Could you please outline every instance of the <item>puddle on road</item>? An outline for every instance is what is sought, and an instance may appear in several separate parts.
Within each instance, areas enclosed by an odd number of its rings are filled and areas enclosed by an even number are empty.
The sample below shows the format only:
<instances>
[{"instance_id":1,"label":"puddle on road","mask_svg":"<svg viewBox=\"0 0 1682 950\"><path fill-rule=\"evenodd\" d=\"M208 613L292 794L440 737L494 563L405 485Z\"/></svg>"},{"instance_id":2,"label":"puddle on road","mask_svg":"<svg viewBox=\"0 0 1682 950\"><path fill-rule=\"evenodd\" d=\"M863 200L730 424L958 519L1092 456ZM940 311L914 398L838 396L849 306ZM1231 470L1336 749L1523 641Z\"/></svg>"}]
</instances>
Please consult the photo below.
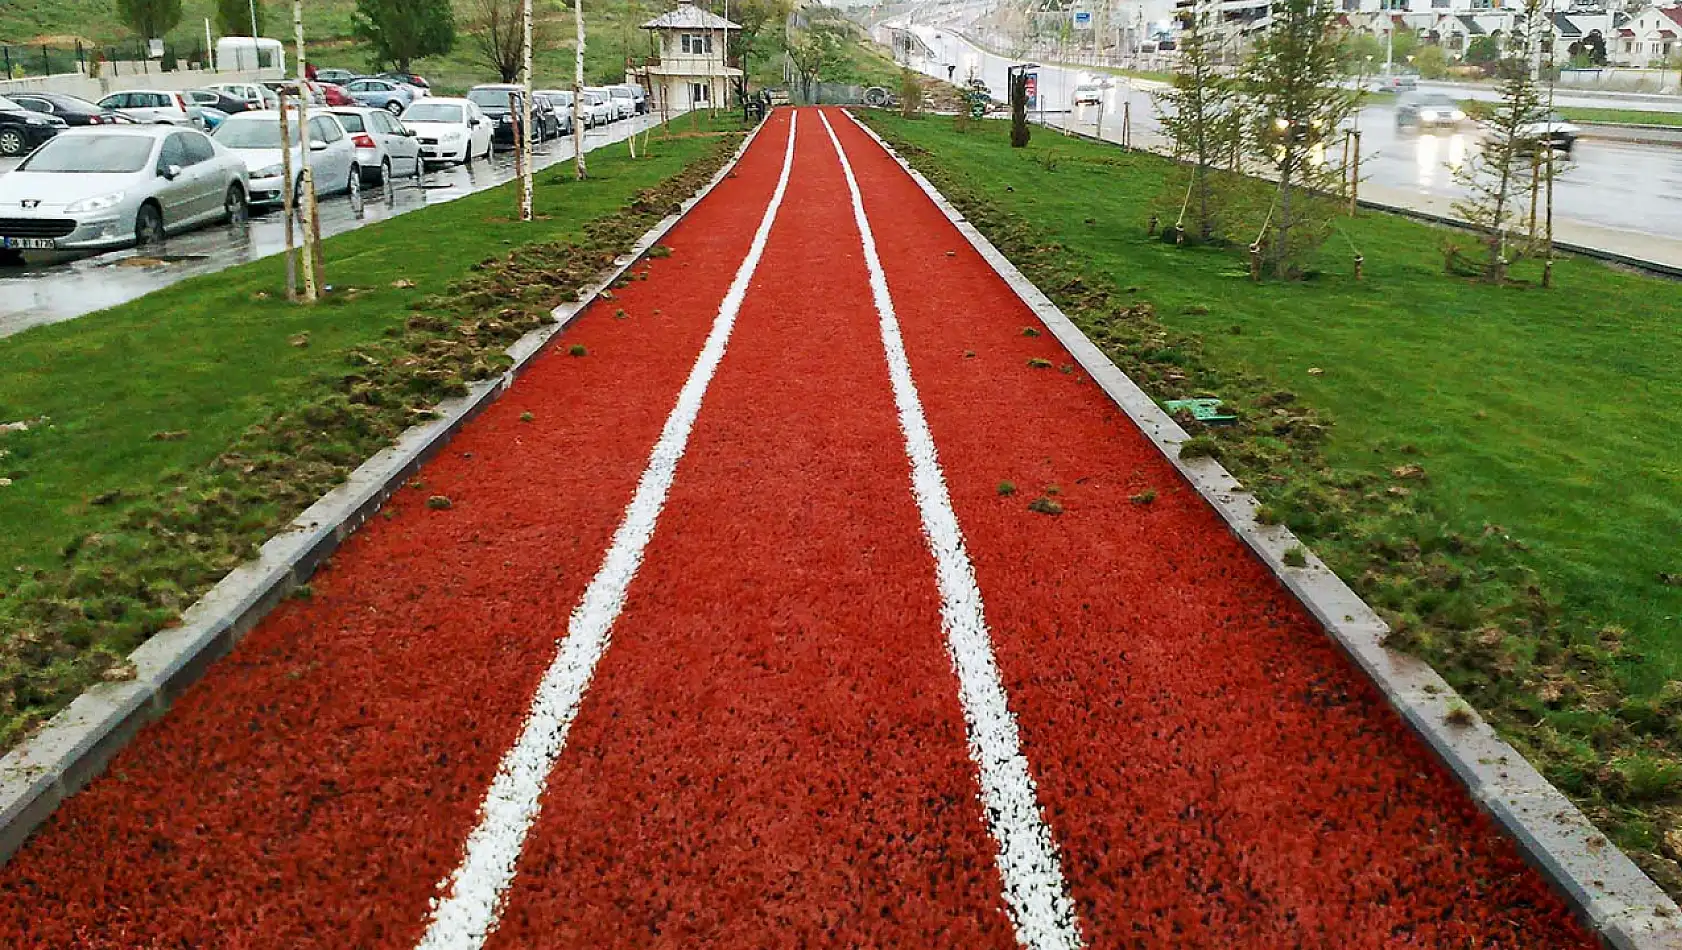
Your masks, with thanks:
<instances>
[{"instance_id":1,"label":"puddle on road","mask_svg":"<svg viewBox=\"0 0 1682 950\"><path fill-rule=\"evenodd\" d=\"M157 267L208 260L210 255L162 255L158 256L132 257L116 261L104 266L110 266L128 268L138 268Z\"/></svg>"}]
</instances>

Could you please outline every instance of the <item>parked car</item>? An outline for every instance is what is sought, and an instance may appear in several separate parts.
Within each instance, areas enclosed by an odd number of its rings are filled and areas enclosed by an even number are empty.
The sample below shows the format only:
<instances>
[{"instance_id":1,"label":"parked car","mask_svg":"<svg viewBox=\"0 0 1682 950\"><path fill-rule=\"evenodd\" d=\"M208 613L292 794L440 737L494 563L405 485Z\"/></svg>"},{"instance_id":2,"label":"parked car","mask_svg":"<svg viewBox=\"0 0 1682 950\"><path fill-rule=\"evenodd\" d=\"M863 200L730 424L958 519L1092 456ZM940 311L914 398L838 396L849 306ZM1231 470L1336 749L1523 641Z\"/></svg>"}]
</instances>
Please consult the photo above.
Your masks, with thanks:
<instances>
[{"instance_id":1,"label":"parked car","mask_svg":"<svg viewBox=\"0 0 1682 950\"><path fill-rule=\"evenodd\" d=\"M586 87L586 92L599 96L612 109L610 117L607 121L611 122L630 117L633 113L634 104L629 98L615 98L612 89L608 87Z\"/></svg>"},{"instance_id":2,"label":"parked car","mask_svg":"<svg viewBox=\"0 0 1682 950\"><path fill-rule=\"evenodd\" d=\"M586 88L581 92L584 102L583 107L587 128L614 123L619 118L617 106L612 102L611 98L595 88Z\"/></svg>"},{"instance_id":3,"label":"parked car","mask_svg":"<svg viewBox=\"0 0 1682 950\"><path fill-rule=\"evenodd\" d=\"M1566 121L1560 113L1555 112L1549 114L1545 121L1523 125L1516 130L1516 134L1519 139L1533 142L1540 146L1547 146L1570 154L1580 134L1580 127Z\"/></svg>"},{"instance_id":4,"label":"parked car","mask_svg":"<svg viewBox=\"0 0 1682 950\"><path fill-rule=\"evenodd\" d=\"M621 118L631 118L638 114L638 109L635 94L632 87L623 84L610 86L606 88Z\"/></svg>"},{"instance_id":5,"label":"parked car","mask_svg":"<svg viewBox=\"0 0 1682 950\"><path fill-rule=\"evenodd\" d=\"M429 162L471 164L478 157L489 159L493 153L493 124L473 101L463 98L429 97L409 106L401 118L404 126L416 133L423 160Z\"/></svg>"},{"instance_id":6,"label":"parked car","mask_svg":"<svg viewBox=\"0 0 1682 950\"><path fill-rule=\"evenodd\" d=\"M1398 101L1396 107L1396 125L1398 129L1414 128L1425 129L1456 126L1466 121L1467 115L1458 102L1450 96L1439 93L1413 93L1404 95Z\"/></svg>"},{"instance_id":7,"label":"parked car","mask_svg":"<svg viewBox=\"0 0 1682 950\"><path fill-rule=\"evenodd\" d=\"M538 91L532 92L533 96L542 96L555 110L555 116L560 122L560 135L572 135L572 91L568 89L538 89Z\"/></svg>"},{"instance_id":8,"label":"parked car","mask_svg":"<svg viewBox=\"0 0 1682 950\"><path fill-rule=\"evenodd\" d=\"M360 78L347 83L344 88L359 106L385 109L393 115L400 115L405 108L418 98L413 88L393 80L374 78Z\"/></svg>"},{"instance_id":9,"label":"parked car","mask_svg":"<svg viewBox=\"0 0 1682 950\"><path fill-rule=\"evenodd\" d=\"M336 107L345 107L357 105L356 100L342 87L335 84L322 82L317 84L321 91L326 105Z\"/></svg>"},{"instance_id":10,"label":"parked car","mask_svg":"<svg viewBox=\"0 0 1682 950\"><path fill-rule=\"evenodd\" d=\"M570 92L542 90L534 91L534 100L547 103L549 111L553 113L556 123L556 136L564 136L572 134L574 121L572 111L572 97Z\"/></svg>"},{"instance_id":11,"label":"parked car","mask_svg":"<svg viewBox=\"0 0 1682 950\"><path fill-rule=\"evenodd\" d=\"M650 107L646 91L640 85L632 83L628 83L624 86L631 91L636 105L636 110L638 114L646 114Z\"/></svg>"},{"instance_id":12,"label":"parked car","mask_svg":"<svg viewBox=\"0 0 1682 950\"><path fill-rule=\"evenodd\" d=\"M11 101L31 111L60 118L70 127L78 127L133 123L133 119L120 113L102 108L94 103L78 97L60 93L31 91L24 93L14 93L8 97Z\"/></svg>"},{"instance_id":13,"label":"parked car","mask_svg":"<svg viewBox=\"0 0 1682 950\"><path fill-rule=\"evenodd\" d=\"M25 250L91 250L132 244L153 245L170 234L216 220L243 221L247 210L247 179L244 163L198 130L137 124L70 129L36 151L15 170L0 178L0 248L15 255Z\"/></svg>"},{"instance_id":14,"label":"parked car","mask_svg":"<svg viewBox=\"0 0 1682 950\"><path fill-rule=\"evenodd\" d=\"M140 122L202 128L204 124L202 116L182 92L149 90L126 90L112 93L97 102L100 107L126 114Z\"/></svg>"},{"instance_id":15,"label":"parked car","mask_svg":"<svg viewBox=\"0 0 1682 950\"><path fill-rule=\"evenodd\" d=\"M364 179L386 185L398 177L417 177L422 174L423 166L417 137L385 109L362 107L341 107L329 110L339 120L351 138Z\"/></svg>"},{"instance_id":16,"label":"parked car","mask_svg":"<svg viewBox=\"0 0 1682 950\"><path fill-rule=\"evenodd\" d=\"M205 88L189 90L185 93L189 102L202 108L214 108L227 115L235 114L253 109L253 105L242 98L218 89Z\"/></svg>"},{"instance_id":17,"label":"parked car","mask_svg":"<svg viewBox=\"0 0 1682 950\"><path fill-rule=\"evenodd\" d=\"M69 127L63 119L34 112L4 97L0 97L0 156L13 157L28 153Z\"/></svg>"},{"instance_id":18,"label":"parked car","mask_svg":"<svg viewBox=\"0 0 1682 950\"><path fill-rule=\"evenodd\" d=\"M316 70L314 78L317 82L328 83L343 86L358 79L363 78L363 74L349 70L337 68L326 68Z\"/></svg>"},{"instance_id":19,"label":"parked car","mask_svg":"<svg viewBox=\"0 0 1682 950\"><path fill-rule=\"evenodd\" d=\"M498 144L512 146L517 140L516 132L523 114L523 88L517 85L505 84L483 84L470 89L467 96L494 125L494 138ZM514 111L510 112L512 100ZM534 139L538 132L534 129Z\"/></svg>"},{"instance_id":20,"label":"parked car","mask_svg":"<svg viewBox=\"0 0 1682 950\"><path fill-rule=\"evenodd\" d=\"M290 103L295 103L300 94L298 82L290 80L266 81L262 85L277 97L282 93L286 95ZM328 104L324 93L320 85L306 80L303 84L303 89L307 91L310 100L309 104L313 108L325 108Z\"/></svg>"},{"instance_id":21,"label":"parked car","mask_svg":"<svg viewBox=\"0 0 1682 950\"><path fill-rule=\"evenodd\" d=\"M216 132L214 138L244 162L249 174L249 194L252 206L271 206L283 201L284 167L278 111L244 112L229 118ZM360 197L362 178L361 169L356 160L356 148L337 116L323 111L310 114L310 139L309 162L318 196L343 192ZM296 189L302 182L302 156L296 124L297 112L289 109L288 145Z\"/></svg>"},{"instance_id":22,"label":"parked car","mask_svg":"<svg viewBox=\"0 0 1682 950\"><path fill-rule=\"evenodd\" d=\"M222 93L246 103L248 109L270 109L278 107L278 97L274 91L259 83L215 83L205 87L206 89Z\"/></svg>"},{"instance_id":23,"label":"parked car","mask_svg":"<svg viewBox=\"0 0 1682 950\"><path fill-rule=\"evenodd\" d=\"M417 91L417 98L423 98L431 94L430 85L426 79L416 74L394 71L379 74L378 78L393 80L409 86Z\"/></svg>"}]
</instances>

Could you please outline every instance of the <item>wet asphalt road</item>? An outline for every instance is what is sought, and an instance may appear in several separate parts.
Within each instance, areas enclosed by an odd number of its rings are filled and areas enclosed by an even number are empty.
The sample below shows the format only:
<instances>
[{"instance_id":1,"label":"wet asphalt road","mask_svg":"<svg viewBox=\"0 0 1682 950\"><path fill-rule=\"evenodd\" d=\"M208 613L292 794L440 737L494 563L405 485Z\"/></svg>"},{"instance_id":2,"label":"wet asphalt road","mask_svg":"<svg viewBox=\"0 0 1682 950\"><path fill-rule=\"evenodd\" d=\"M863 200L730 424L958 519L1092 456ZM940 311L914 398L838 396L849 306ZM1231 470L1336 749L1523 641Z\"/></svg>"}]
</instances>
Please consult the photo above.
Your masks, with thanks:
<instances>
[{"instance_id":1,"label":"wet asphalt road","mask_svg":"<svg viewBox=\"0 0 1682 950\"><path fill-rule=\"evenodd\" d=\"M254 214L247 228L217 225L169 238L162 246L142 255L132 248L81 258L28 256L24 268L0 268L0 338L34 326L67 320L125 302L189 277L206 274L281 252L284 247L284 218L277 210ZM320 199L322 235L330 236L425 207L435 205L510 181L514 177L512 151L503 151L490 162L477 161L472 169L455 166L432 168L421 179L401 179L387 192L369 186L360 212L344 196ZM642 116L588 132L585 138L585 152L626 139L633 128L639 131L657 122L657 116ZM536 169L572 158L571 137L546 142L536 150ZM18 164L11 160L0 164L0 173Z\"/></svg>"},{"instance_id":2,"label":"wet asphalt road","mask_svg":"<svg viewBox=\"0 0 1682 950\"><path fill-rule=\"evenodd\" d=\"M1570 166L1556 180L1555 216L1631 232L1673 236L1682 234L1682 148L1583 140L1575 148ZM1465 190L1453 179L1453 168L1478 149L1477 131L1470 125L1430 134L1397 131L1393 106L1376 104L1361 111L1358 122L1362 133L1362 179L1424 195L1459 197ZM1080 69L1041 65L1038 83L1047 121L1093 133L1102 121L1104 134L1112 136L1119 127L1125 103L1139 144L1145 144L1160 131L1151 91L1117 76L1102 109L1085 105L1071 114L1067 105L1075 87L1088 73ZM912 66L931 75L946 78L945 63L956 65L955 78L961 83L972 69L997 99L1005 99L1006 71L1010 61L979 49L948 29L920 25L913 28L937 54ZM1586 96L1572 98L1573 104L1649 108L1614 99ZM1455 88L1455 95L1469 95L1464 89Z\"/></svg>"}]
</instances>

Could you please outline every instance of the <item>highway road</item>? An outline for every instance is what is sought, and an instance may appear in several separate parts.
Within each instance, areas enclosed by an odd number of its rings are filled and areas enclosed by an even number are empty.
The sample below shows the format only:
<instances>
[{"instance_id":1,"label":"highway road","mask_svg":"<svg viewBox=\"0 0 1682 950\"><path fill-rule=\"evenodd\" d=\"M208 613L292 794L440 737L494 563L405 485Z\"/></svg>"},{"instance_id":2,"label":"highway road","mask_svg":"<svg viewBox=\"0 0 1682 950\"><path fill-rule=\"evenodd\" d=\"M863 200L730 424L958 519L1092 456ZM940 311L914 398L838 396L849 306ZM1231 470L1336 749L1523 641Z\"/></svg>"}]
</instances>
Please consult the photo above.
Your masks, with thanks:
<instances>
[{"instance_id":1,"label":"highway road","mask_svg":"<svg viewBox=\"0 0 1682 950\"><path fill-rule=\"evenodd\" d=\"M1636 233L1682 236L1682 149L1583 139L1556 183L1555 218ZM1363 108L1357 120L1363 138L1362 171L1364 181L1387 188L1405 190L1424 198L1457 198L1465 189L1454 180L1453 169L1477 152L1479 135L1471 125L1455 131L1430 134L1397 131L1393 106L1386 104ZM1081 131L1112 133L1119 128L1124 108L1129 110L1136 143L1149 146L1160 132L1153 93L1160 84L1115 77L1102 109L1090 106L1071 111L1068 104L1075 86L1094 73L1084 68L1041 65L1038 71L1039 103L1045 122L1067 124ZM921 71L945 80L950 63L959 82L972 74L985 82L996 99L1006 98L1006 70L1012 61L983 50L948 28L918 24L911 26L934 53L910 64ZM1581 96L1573 104L1635 108L1632 102L1600 96Z\"/></svg>"},{"instance_id":2,"label":"highway road","mask_svg":"<svg viewBox=\"0 0 1682 950\"><path fill-rule=\"evenodd\" d=\"M284 247L284 218L277 212L254 215L247 229L216 226L170 238L163 246L143 253L130 248L90 257L49 259L33 258L25 268L0 269L0 338L34 326L66 320L120 304L192 276L206 274L281 252ZM330 236L428 206L435 205L510 181L514 176L512 151L504 151L491 162L479 162L471 169L455 166L430 169L419 181L404 180L385 193L369 188L362 209L353 209L344 196L322 199L322 235ZM586 133L585 152L626 139L633 128L639 131L658 121L658 116L641 116ZM536 150L536 169L573 157L571 137L545 143ZM17 164L13 161L0 166L0 173Z\"/></svg>"}]
</instances>

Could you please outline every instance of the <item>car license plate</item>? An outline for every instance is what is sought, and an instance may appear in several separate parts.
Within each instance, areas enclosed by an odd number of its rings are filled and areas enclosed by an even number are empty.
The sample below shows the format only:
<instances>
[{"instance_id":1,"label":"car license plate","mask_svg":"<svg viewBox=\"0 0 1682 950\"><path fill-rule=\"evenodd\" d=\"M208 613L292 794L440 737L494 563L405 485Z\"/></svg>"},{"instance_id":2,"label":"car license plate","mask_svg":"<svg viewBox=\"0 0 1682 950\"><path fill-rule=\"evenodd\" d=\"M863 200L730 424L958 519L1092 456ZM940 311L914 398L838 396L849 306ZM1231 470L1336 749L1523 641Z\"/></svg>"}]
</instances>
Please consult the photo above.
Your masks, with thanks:
<instances>
[{"instance_id":1,"label":"car license plate","mask_svg":"<svg viewBox=\"0 0 1682 950\"><path fill-rule=\"evenodd\" d=\"M55 248L56 242L52 239L28 238L16 238L0 236L0 249L33 250L50 250Z\"/></svg>"}]
</instances>

